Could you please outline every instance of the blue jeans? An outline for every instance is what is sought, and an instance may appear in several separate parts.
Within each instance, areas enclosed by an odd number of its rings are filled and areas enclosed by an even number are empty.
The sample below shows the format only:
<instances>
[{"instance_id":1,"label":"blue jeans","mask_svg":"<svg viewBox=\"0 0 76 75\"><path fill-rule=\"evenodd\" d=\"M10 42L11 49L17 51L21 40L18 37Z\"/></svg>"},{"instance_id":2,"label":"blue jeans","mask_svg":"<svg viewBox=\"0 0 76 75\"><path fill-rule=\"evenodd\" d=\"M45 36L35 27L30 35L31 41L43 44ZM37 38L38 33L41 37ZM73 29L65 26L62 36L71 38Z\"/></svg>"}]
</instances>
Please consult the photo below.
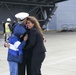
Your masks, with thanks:
<instances>
[{"instance_id":1,"label":"blue jeans","mask_svg":"<svg viewBox=\"0 0 76 75\"><path fill-rule=\"evenodd\" d=\"M18 75L18 63L16 62L9 62L9 65L10 75Z\"/></svg>"}]
</instances>

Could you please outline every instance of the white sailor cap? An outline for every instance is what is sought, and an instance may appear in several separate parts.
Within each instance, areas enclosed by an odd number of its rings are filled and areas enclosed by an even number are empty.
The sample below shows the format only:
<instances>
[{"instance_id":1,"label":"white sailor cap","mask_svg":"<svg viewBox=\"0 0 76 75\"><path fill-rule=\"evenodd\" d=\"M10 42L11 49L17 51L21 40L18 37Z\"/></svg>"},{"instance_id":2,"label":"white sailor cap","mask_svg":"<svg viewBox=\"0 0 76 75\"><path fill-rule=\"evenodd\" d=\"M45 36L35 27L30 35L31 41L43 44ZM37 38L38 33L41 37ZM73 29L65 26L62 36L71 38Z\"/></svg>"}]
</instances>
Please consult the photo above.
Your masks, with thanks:
<instances>
[{"instance_id":1,"label":"white sailor cap","mask_svg":"<svg viewBox=\"0 0 76 75\"><path fill-rule=\"evenodd\" d=\"M25 12L21 12L19 13L18 13L14 16L18 19L23 20L27 17L29 16L29 14Z\"/></svg>"},{"instance_id":2,"label":"white sailor cap","mask_svg":"<svg viewBox=\"0 0 76 75\"><path fill-rule=\"evenodd\" d=\"M11 21L11 19L9 18L7 18L7 21Z\"/></svg>"}]
</instances>

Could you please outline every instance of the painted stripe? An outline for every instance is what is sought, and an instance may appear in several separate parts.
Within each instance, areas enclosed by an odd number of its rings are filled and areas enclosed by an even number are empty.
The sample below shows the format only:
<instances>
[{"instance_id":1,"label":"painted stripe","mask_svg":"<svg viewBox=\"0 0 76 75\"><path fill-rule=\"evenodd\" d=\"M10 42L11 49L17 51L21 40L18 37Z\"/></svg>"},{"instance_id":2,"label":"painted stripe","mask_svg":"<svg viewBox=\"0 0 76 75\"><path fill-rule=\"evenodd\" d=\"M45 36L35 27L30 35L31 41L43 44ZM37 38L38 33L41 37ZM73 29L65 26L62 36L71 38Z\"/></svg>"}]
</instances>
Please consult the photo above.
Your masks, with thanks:
<instances>
[{"instance_id":1,"label":"painted stripe","mask_svg":"<svg viewBox=\"0 0 76 75\"><path fill-rule=\"evenodd\" d=\"M14 43L15 48L16 48L17 50L18 46L22 43L18 41Z\"/></svg>"},{"instance_id":2,"label":"painted stripe","mask_svg":"<svg viewBox=\"0 0 76 75\"><path fill-rule=\"evenodd\" d=\"M17 48L12 44L9 43L10 45L9 49L16 51L18 51L18 48Z\"/></svg>"}]
</instances>

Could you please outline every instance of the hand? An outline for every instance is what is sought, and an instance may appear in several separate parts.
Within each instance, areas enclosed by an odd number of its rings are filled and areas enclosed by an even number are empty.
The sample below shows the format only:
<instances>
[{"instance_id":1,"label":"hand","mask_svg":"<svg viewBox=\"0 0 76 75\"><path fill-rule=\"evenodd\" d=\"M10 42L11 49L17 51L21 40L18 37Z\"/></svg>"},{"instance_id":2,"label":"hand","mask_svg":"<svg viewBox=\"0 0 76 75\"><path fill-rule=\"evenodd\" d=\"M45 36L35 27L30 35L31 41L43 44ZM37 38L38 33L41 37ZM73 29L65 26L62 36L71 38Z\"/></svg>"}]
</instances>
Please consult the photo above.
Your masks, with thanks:
<instances>
[{"instance_id":1,"label":"hand","mask_svg":"<svg viewBox=\"0 0 76 75\"><path fill-rule=\"evenodd\" d=\"M43 35L43 41L45 44L46 40L46 39Z\"/></svg>"},{"instance_id":2,"label":"hand","mask_svg":"<svg viewBox=\"0 0 76 75\"><path fill-rule=\"evenodd\" d=\"M26 41L28 39L28 35L27 33L24 37L24 41Z\"/></svg>"},{"instance_id":3,"label":"hand","mask_svg":"<svg viewBox=\"0 0 76 75\"><path fill-rule=\"evenodd\" d=\"M10 44L9 43L5 43L4 46L8 48L10 47Z\"/></svg>"}]
</instances>

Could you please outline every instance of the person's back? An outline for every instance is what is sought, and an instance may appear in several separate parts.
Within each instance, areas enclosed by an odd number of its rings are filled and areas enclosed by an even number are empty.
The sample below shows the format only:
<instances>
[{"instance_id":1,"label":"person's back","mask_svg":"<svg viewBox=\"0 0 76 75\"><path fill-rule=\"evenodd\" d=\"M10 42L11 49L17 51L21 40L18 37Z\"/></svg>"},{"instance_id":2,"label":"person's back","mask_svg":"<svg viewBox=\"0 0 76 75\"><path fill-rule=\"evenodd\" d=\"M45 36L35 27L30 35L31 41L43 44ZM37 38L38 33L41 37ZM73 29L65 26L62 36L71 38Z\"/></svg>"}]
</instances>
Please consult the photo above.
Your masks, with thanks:
<instances>
[{"instance_id":1,"label":"person's back","mask_svg":"<svg viewBox=\"0 0 76 75\"><path fill-rule=\"evenodd\" d=\"M6 22L5 25L5 32L10 32L9 24L11 23Z\"/></svg>"},{"instance_id":2,"label":"person's back","mask_svg":"<svg viewBox=\"0 0 76 75\"><path fill-rule=\"evenodd\" d=\"M10 33L11 32L10 28L11 20L10 18L7 18L7 21L5 23L5 31L6 33Z\"/></svg>"},{"instance_id":3,"label":"person's back","mask_svg":"<svg viewBox=\"0 0 76 75\"><path fill-rule=\"evenodd\" d=\"M6 39L5 37L5 42L7 42L9 37L11 36L11 31L9 25L11 24L9 22L5 22L5 33Z\"/></svg>"}]
</instances>

